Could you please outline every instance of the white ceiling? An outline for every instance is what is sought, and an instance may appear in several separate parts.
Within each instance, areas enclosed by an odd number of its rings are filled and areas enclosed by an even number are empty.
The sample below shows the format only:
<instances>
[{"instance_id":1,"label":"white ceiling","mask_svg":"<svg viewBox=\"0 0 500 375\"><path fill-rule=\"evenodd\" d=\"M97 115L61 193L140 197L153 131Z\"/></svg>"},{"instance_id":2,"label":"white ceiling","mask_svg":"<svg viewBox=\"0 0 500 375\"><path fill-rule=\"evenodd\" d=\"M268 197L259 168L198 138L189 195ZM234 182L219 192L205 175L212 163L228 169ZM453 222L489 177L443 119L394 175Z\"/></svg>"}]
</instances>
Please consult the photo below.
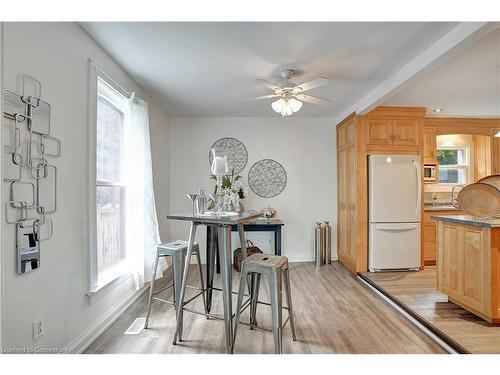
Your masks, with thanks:
<instances>
[{"instance_id":1,"label":"white ceiling","mask_svg":"<svg viewBox=\"0 0 500 375\"><path fill-rule=\"evenodd\" d=\"M408 83L384 104L399 106L423 106L428 108L428 114L432 116L457 116L500 117L500 27L471 46L458 52L430 71L421 75L413 81ZM443 108L442 112L436 113L432 111L437 108Z\"/></svg>"},{"instance_id":2,"label":"white ceiling","mask_svg":"<svg viewBox=\"0 0 500 375\"><path fill-rule=\"evenodd\" d=\"M324 76L332 80L330 85L310 91L310 94L332 99L332 104L325 108L306 103L297 115L315 117L337 116L421 53L455 26L455 23L253 23L130 23L93 22L80 24L136 81L157 98L170 116L242 116L246 117L277 116L270 108L271 99L260 101L247 101L246 98L271 93L266 88L255 82L256 77L276 82L280 81L279 73L284 68L293 68L299 73L291 81L299 83L318 76Z\"/></svg>"}]
</instances>

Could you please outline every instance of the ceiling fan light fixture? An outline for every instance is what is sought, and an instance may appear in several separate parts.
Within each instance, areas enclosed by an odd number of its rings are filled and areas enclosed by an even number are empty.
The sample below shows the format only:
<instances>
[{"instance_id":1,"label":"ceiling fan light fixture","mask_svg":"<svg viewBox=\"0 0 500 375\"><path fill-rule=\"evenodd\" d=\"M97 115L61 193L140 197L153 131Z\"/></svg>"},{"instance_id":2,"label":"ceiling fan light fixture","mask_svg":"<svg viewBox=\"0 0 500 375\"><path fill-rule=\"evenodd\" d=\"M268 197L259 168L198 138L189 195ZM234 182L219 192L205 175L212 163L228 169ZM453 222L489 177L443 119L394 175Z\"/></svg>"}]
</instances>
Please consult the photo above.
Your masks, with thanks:
<instances>
[{"instance_id":1,"label":"ceiling fan light fixture","mask_svg":"<svg viewBox=\"0 0 500 375\"><path fill-rule=\"evenodd\" d=\"M286 81L282 84L278 85L262 79L256 80L262 83L268 88L272 90L274 94L257 97L251 99L265 99L278 97L279 98L270 104L274 112L280 113L282 117L287 117L299 111L303 107L303 102L310 103L317 105L325 105L330 104L330 100L315 96L302 94L305 92L325 85L330 81L324 77L318 77L302 83L298 85L289 81L295 72L290 69L286 69L281 72L281 77Z\"/></svg>"},{"instance_id":2,"label":"ceiling fan light fixture","mask_svg":"<svg viewBox=\"0 0 500 375\"><path fill-rule=\"evenodd\" d=\"M291 98L289 101L291 108L293 112L298 112L301 108L303 103L300 101L294 98Z\"/></svg>"},{"instance_id":3,"label":"ceiling fan light fixture","mask_svg":"<svg viewBox=\"0 0 500 375\"><path fill-rule=\"evenodd\" d=\"M292 115L293 113L292 107L291 106L289 100L286 100L285 99L283 108L281 112L282 117L286 117Z\"/></svg>"},{"instance_id":4,"label":"ceiling fan light fixture","mask_svg":"<svg viewBox=\"0 0 500 375\"><path fill-rule=\"evenodd\" d=\"M278 113L281 113L283 109L285 102L282 98L280 98L272 103L271 106L274 111Z\"/></svg>"},{"instance_id":5,"label":"ceiling fan light fixture","mask_svg":"<svg viewBox=\"0 0 500 375\"><path fill-rule=\"evenodd\" d=\"M281 114L283 118L284 117L287 117L300 110L302 106L302 102L294 98L285 98L287 99L280 98L272 103L271 106L274 111Z\"/></svg>"}]
</instances>

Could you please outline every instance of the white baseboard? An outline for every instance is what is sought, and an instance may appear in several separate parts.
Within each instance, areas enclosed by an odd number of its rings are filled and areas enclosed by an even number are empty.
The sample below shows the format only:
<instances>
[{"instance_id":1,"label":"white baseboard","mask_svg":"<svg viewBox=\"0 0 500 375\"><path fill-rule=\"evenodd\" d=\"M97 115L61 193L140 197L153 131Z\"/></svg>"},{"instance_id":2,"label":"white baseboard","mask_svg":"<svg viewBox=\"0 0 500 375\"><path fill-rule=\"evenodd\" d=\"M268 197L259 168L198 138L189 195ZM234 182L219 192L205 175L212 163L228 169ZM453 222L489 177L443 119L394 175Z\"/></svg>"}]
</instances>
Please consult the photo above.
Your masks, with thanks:
<instances>
[{"instance_id":1,"label":"white baseboard","mask_svg":"<svg viewBox=\"0 0 500 375\"><path fill-rule=\"evenodd\" d=\"M80 354L102 334L120 315L148 289L149 282L148 284L138 291L134 289L130 291L87 329L68 344L65 349L65 352L71 354Z\"/></svg>"}]
</instances>

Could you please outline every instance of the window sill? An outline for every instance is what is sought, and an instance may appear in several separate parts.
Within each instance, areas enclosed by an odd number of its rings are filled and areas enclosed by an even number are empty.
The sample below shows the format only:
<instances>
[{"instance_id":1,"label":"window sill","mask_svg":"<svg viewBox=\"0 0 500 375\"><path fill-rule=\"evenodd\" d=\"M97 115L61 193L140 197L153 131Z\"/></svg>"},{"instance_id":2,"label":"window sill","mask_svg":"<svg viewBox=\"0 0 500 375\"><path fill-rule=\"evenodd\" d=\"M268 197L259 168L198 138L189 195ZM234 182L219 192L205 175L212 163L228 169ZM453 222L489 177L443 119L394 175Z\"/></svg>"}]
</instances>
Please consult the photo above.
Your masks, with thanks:
<instances>
[{"instance_id":1,"label":"window sill","mask_svg":"<svg viewBox=\"0 0 500 375\"><path fill-rule=\"evenodd\" d=\"M93 288L89 289L85 294L89 297L90 303L92 303L101 297L105 293L126 281L132 278L132 273L121 274L117 275L113 278L111 278Z\"/></svg>"}]
</instances>

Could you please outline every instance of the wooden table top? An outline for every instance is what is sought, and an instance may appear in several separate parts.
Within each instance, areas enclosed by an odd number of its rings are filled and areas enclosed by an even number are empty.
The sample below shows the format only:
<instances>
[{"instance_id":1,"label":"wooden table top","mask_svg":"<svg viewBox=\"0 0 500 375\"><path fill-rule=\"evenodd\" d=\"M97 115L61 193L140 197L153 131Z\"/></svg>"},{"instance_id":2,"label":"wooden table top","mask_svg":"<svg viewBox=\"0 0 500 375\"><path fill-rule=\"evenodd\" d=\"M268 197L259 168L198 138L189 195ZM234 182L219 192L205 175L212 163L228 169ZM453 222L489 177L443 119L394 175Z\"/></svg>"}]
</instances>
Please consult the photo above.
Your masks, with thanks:
<instances>
[{"instance_id":1,"label":"wooden table top","mask_svg":"<svg viewBox=\"0 0 500 375\"><path fill-rule=\"evenodd\" d=\"M168 214L167 218L172 220L176 220L189 221L204 224L210 224L233 225L242 224L247 223L260 217L262 217L263 213L262 211L253 210L251 211L246 211L238 213L238 215L231 216L201 215L193 215L192 213L188 213Z\"/></svg>"}]
</instances>

